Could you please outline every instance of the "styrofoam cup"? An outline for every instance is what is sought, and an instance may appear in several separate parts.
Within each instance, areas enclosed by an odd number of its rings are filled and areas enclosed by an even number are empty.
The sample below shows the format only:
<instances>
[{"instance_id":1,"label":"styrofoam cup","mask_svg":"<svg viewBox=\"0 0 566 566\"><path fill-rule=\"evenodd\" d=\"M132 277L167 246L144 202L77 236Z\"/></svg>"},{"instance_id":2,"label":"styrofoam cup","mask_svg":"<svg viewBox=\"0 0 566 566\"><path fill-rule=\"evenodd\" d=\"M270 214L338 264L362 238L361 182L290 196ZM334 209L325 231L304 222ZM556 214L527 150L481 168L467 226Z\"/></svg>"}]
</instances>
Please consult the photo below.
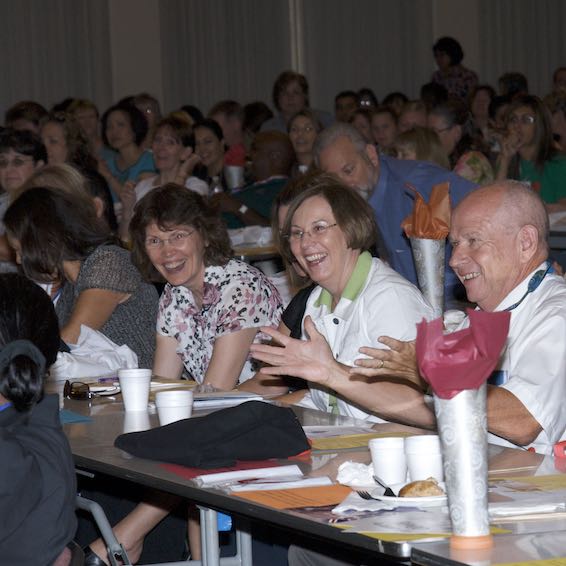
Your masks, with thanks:
<instances>
[{"instance_id":1,"label":"styrofoam cup","mask_svg":"<svg viewBox=\"0 0 566 566\"><path fill-rule=\"evenodd\" d=\"M152 370L148 369L122 369L118 371L119 383L126 412L137 411L147 411Z\"/></svg>"},{"instance_id":2,"label":"styrofoam cup","mask_svg":"<svg viewBox=\"0 0 566 566\"><path fill-rule=\"evenodd\" d=\"M433 477L439 482L444 481L442 453L439 437L436 435L419 435L405 438L405 451L410 480L413 481L424 480Z\"/></svg>"},{"instance_id":3,"label":"styrofoam cup","mask_svg":"<svg viewBox=\"0 0 566 566\"><path fill-rule=\"evenodd\" d=\"M404 447L404 439L401 437L388 437L384 438L374 438L368 442L371 455L374 473L377 476L389 485L395 484L404 483L406 479L407 469Z\"/></svg>"},{"instance_id":4,"label":"styrofoam cup","mask_svg":"<svg viewBox=\"0 0 566 566\"><path fill-rule=\"evenodd\" d=\"M149 413L146 411L132 411L124 414L123 434L148 430L151 428L150 421Z\"/></svg>"},{"instance_id":5,"label":"styrofoam cup","mask_svg":"<svg viewBox=\"0 0 566 566\"><path fill-rule=\"evenodd\" d=\"M158 392L155 397L155 401L158 413L160 425L163 426L179 420L190 418L192 414L193 398L193 392L185 390L169 390Z\"/></svg>"}]
</instances>

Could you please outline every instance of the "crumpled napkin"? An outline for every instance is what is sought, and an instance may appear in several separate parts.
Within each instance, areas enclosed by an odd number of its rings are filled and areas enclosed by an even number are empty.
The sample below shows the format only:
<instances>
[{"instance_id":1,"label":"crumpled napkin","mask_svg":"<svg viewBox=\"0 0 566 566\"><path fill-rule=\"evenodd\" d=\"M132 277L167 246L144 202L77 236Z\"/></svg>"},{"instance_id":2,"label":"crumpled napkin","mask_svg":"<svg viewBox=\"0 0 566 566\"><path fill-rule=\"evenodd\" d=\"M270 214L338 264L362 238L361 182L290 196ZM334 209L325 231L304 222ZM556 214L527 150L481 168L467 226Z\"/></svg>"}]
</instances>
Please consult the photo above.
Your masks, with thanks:
<instances>
[{"instance_id":1,"label":"crumpled napkin","mask_svg":"<svg viewBox=\"0 0 566 566\"><path fill-rule=\"evenodd\" d=\"M343 485L364 487L371 486L378 487L373 478L373 466L371 463L367 465L361 463L350 461L346 461L339 466L336 481Z\"/></svg>"},{"instance_id":2,"label":"crumpled napkin","mask_svg":"<svg viewBox=\"0 0 566 566\"><path fill-rule=\"evenodd\" d=\"M232 246L267 246L273 242L271 227L255 226L249 226L241 228L228 230L228 231Z\"/></svg>"},{"instance_id":3,"label":"crumpled napkin","mask_svg":"<svg viewBox=\"0 0 566 566\"><path fill-rule=\"evenodd\" d=\"M422 196L414 187L410 187L415 193L415 200L412 213L405 218L401 225L407 237L412 238L433 239L437 240L444 239L448 236L450 225L450 212L449 183L447 182L441 184L435 185L432 189L428 205Z\"/></svg>"},{"instance_id":4,"label":"crumpled napkin","mask_svg":"<svg viewBox=\"0 0 566 566\"><path fill-rule=\"evenodd\" d=\"M50 367L50 376L56 380L97 377L125 368L138 368L138 362L137 355L126 345L119 346L100 332L82 324L80 335L76 345L69 344L70 353L59 351L56 362Z\"/></svg>"},{"instance_id":5,"label":"crumpled napkin","mask_svg":"<svg viewBox=\"0 0 566 566\"><path fill-rule=\"evenodd\" d=\"M477 389L487 380L497 363L508 334L510 318L510 312L496 312L492 313L467 309L470 324L468 328L444 335L441 317L430 322L423 321L417 325L416 353L420 374L431 386L435 394L442 399L450 399L463 390Z\"/></svg>"}]
</instances>

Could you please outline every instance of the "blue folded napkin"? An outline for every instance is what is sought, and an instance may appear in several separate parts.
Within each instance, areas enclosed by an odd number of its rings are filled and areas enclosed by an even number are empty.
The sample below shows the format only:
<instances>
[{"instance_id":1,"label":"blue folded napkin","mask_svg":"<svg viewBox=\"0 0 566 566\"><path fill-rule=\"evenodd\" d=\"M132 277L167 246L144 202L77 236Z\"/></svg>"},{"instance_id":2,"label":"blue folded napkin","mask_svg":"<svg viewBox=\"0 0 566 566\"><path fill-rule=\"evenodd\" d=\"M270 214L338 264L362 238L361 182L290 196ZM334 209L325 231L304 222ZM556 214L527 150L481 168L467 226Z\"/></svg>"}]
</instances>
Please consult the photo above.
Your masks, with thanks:
<instances>
[{"instance_id":1,"label":"blue folded napkin","mask_svg":"<svg viewBox=\"0 0 566 566\"><path fill-rule=\"evenodd\" d=\"M87 416L82 415L73 411L66 409L61 409L59 414L60 418L61 425L68 424L81 423L88 422L92 422L92 418Z\"/></svg>"}]
</instances>

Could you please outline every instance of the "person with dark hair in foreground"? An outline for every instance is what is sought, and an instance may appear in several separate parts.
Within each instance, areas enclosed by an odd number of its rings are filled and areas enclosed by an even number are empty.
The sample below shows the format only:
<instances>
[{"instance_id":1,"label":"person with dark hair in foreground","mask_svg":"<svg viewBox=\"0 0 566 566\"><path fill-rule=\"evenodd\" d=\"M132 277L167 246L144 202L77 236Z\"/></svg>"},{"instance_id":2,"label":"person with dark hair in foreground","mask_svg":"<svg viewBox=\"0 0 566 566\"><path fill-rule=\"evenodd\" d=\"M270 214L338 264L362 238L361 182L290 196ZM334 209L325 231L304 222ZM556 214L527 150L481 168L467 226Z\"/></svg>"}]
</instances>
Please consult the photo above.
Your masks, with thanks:
<instances>
[{"instance_id":1,"label":"person with dark hair in foreground","mask_svg":"<svg viewBox=\"0 0 566 566\"><path fill-rule=\"evenodd\" d=\"M43 388L46 368L55 362L59 345L58 321L50 300L44 291L32 282L17 274L0 274L0 462L0 513L2 528L0 534L0 563L23 566L61 566L69 564L71 553L65 546L72 540L76 528L75 505L76 484L74 467L69 445L60 425L58 395L43 395Z\"/></svg>"}]
</instances>

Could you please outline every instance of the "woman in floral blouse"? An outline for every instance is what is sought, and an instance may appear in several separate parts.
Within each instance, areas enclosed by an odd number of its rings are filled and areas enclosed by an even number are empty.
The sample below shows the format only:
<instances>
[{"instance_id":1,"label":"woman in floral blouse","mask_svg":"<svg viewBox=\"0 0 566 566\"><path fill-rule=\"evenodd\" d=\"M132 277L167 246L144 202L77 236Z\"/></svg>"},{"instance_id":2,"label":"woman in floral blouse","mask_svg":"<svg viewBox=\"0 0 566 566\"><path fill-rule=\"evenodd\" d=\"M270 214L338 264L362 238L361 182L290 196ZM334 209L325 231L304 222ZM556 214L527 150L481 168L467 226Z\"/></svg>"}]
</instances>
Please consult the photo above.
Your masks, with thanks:
<instances>
[{"instance_id":1,"label":"woman in floral blouse","mask_svg":"<svg viewBox=\"0 0 566 566\"><path fill-rule=\"evenodd\" d=\"M180 378L184 370L186 375L199 383L206 383L223 390L230 390L238 383L249 378L253 373L248 354L249 347L256 338L260 326L278 324L281 312L279 293L262 273L245 263L232 259L232 252L226 228L218 215L201 196L176 185L168 184L149 192L138 204L131 225L134 260L146 276L161 275L167 282L160 300L157 324L157 346L154 365L154 374L170 378Z\"/></svg>"},{"instance_id":2,"label":"woman in floral blouse","mask_svg":"<svg viewBox=\"0 0 566 566\"><path fill-rule=\"evenodd\" d=\"M282 308L278 291L261 272L245 263L232 259L232 252L226 227L218 214L201 195L175 184L167 184L152 190L137 203L130 226L134 261L144 275L151 279L160 274L167 282L160 300L157 321L156 349L153 368L154 374L175 379L185 375L201 384L208 384L217 389L230 390L254 374L249 355L249 347L258 337L259 326L278 326ZM145 535L178 504L178 499L161 495L139 505L112 529L123 546L134 564L140 558ZM198 521L191 509L189 524L189 539L192 559L200 559L200 531ZM100 559L105 556L104 543L99 539L90 545L88 564L101 564Z\"/></svg>"}]
</instances>

